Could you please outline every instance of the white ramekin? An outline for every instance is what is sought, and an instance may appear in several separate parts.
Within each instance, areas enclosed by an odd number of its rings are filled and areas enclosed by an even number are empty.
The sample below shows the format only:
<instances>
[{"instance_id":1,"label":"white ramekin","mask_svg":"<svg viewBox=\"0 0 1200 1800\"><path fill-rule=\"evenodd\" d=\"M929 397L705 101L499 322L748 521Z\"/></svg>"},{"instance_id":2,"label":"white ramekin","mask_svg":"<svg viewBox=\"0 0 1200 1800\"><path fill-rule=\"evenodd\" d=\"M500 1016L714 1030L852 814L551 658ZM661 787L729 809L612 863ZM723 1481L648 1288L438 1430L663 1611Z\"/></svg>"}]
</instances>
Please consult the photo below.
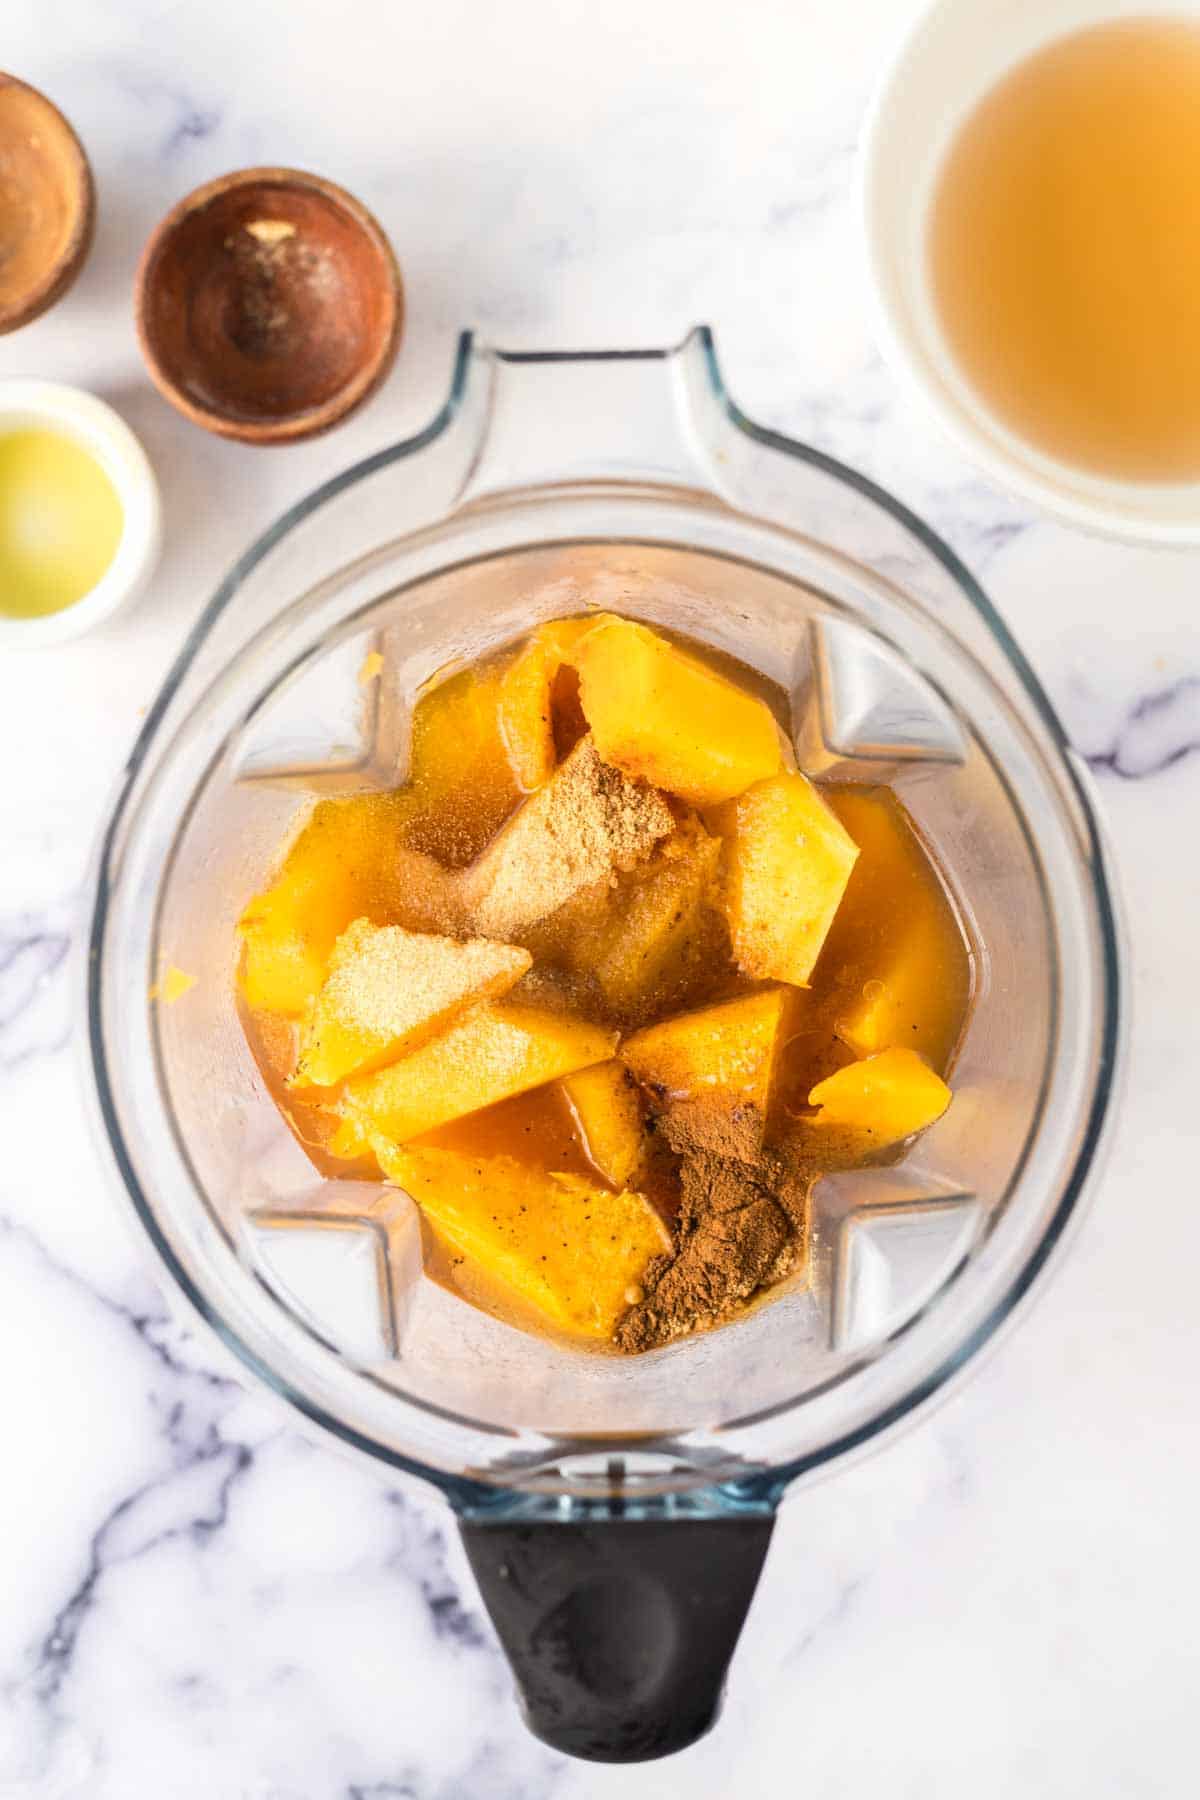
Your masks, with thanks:
<instances>
[{"instance_id":1,"label":"white ramekin","mask_svg":"<svg viewBox=\"0 0 1200 1800\"><path fill-rule=\"evenodd\" d=\"M55 613L26 619L0 615L0 650L35 648L59 643L83 634L142 593L158 560L161 537L161 513L158 485L151 466L136 436L112 408L89 393L63 384L20 378L0 381L0 432L34 428L52 429L72 439L94 456L114 484L123 512L123 530L114 559L97 585L79 600Z\"/></svg>"},{"instance_id":2,"label":"white ramekin","mask_svg":"<svg viewBox=\"0 0 1200 1800\"><path fill-rule=\"evenodd\" d=\"M1157 484L1111 480L1068 465L1026 443L997 419L957 367L939 327L928 281L927 226L935 179L953 135L986 92L1014 65L1055 38L1114 18L1170 15L1200 17L1200 0L934 0L915 19L887 64L866 118L859 158L859 200L869 281L882 351L895 370L921 397L963 451L1001 486L1077 525L1117 537L1167 545L1200 544L1200 482Z\"/></svg>"}]
</instances>

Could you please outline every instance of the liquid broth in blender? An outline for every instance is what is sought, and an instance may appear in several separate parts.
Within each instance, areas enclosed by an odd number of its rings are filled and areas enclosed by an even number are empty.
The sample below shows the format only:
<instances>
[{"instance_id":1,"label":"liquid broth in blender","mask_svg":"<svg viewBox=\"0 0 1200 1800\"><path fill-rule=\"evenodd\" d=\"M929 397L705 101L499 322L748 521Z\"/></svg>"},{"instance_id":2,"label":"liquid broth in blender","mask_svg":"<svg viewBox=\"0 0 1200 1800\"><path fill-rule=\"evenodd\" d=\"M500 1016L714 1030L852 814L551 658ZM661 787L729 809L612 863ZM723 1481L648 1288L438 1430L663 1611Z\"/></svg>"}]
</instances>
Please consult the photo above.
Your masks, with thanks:
<instances>
[{"instance_id":1,"label":"liquid broth in blender","mask_svg":"<svg viewBox=\"0 0 1200 1800\"><path fill-rule=\"evenodd\" d=\"M388 1057L328 1087L296 1085L334 947L354 919L409 925L418 888L422 927L472 939L471 915L458 910L502 829L571 762L589 752L574 640L592 621L560 621L518 646L430 685L416 703L410 781L400 790L319 801L284 857L276 882L245 909L241 1004L249 1041L281 1112L322 1174L379 1183L381 1169L423 1201L427 1274L514 1324L582 1341L622 1343L620 1319L652 1304L646 1285L697 1228L696 1186L680 1174L754 1168L746 1194L787 1156L792 1198L788 1243L771 1261L769 1280L804 1272L803 1202L819 1170L885 1159L909 1133L886 1123L891 1088L876 1098L881 1132L858 1109L822 1125L809 1095L829 1077L892 1065L902 1051L930 1084L948 1072L970 1001L971 955L946 884L896 796L886 789L832 785L818 799L784 753L787 698L759 675L695 645L643 634L759 712L761 756L779 755L777 773L749 783L746 794L803 791L851 859L806 986L770 978L738 935L730 889L740 833L753 828L735 791L741 774L717 776L736 796L710 805L672 796L655 846L541 917L501 934L524 946L533 964L498 1000L469 1007L446 1025L440 1042L464 1044L439 1076L436 1038L389 1065L429 1063L442 1098L473 1051L472 1018L546 1022L553 1056L582 1029L609 1034L570 1069L485 1105L469 1106L392 1146L347 1120L347 1097L384 1090ZM767 1099L756 1112L753 1070L719 1118L729 1044L700 1114L682 1089L670 1094L639 1059L639 1045L656 1047L664 1020L737 1021L753 1051L761 1015L772 1010ZM564 1281L594 1293L604 1286L602 1215L620 1205L610 1242L620 1242L628 1276L601 1310L555 1305L551 1286L522 1260L565 1266ZM581 1242L524 1248L534 1217L564 1195ZM495 1205L513 1212L504 1237L481 1255L467 1210ZM763 1283L759 1281L699 1325L732 1317ZM639 806L651 790L634 778ZM745 1120L759 1135L746 1149ZM642 1347L627 1329L623 1347Z\"/></svg>"}]
</instances>

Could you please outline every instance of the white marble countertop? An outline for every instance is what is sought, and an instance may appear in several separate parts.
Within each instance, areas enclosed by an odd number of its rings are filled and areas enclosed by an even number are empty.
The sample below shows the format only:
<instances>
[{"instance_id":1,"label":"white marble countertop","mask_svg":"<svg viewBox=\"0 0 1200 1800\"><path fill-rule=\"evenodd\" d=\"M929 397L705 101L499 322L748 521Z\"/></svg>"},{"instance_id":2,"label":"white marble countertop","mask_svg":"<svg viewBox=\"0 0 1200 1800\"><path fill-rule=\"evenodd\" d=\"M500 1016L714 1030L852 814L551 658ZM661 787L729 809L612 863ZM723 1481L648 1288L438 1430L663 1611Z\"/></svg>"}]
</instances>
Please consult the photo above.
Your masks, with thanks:
<instances>
[{"instance_id":1,"label":"white marble countertop","mask_svg":"<svg viewBox=\"0 0 1200 1800\"><path fill-rule=\"evenodd\" d=\"M808 1792L825 1800L1160 1796L1193 1791L1196 1681L1200 1211L1195 1200L1200 766L1200 556L1118 549L1035 518L981 480L901 400L869 345L849 189L853 146L866 95L905 0L749 0L738 8L671 0L517 0L513 6L261 0L229 7L147 0L7 0L3 60L59 100L88 143L100 187L100 235L80 287L52 315L0 343L0 373L75 380L110 398L143 438L163 481L169 544L155 592L136 612L74 648L0 662L0 1070L0 1324L5 1430L0 1505L0 1797L4 1800L525 1800ZM928 516L985 579L1096 771L1129 908L1134 999L1131 1075L1109 1166L1073 1255L1037 1308L950 1402L881 1454L801 1494L784 1510L718 1731L678 1761L629 1770L573 1765L525 1736L502 1664L441 1502L310 1445L266 1398L231 1384L175 1326L101 1184L74 1079L64 963L90 847L123 755L189 621L239 547L320 478L425 421L443 395L455 333L466 322L510 347L666 343L701 318L717 327L728 382L748 413L851 459ZM409 332L393 378L375 404L331 438L285 452L231 448L187 426L153 392L138 360L128 296L138 247L166 205L203 178L255 161L296 162L340 179L376 210L396 243L409 286Z\"/></svg>"}]
</instances>

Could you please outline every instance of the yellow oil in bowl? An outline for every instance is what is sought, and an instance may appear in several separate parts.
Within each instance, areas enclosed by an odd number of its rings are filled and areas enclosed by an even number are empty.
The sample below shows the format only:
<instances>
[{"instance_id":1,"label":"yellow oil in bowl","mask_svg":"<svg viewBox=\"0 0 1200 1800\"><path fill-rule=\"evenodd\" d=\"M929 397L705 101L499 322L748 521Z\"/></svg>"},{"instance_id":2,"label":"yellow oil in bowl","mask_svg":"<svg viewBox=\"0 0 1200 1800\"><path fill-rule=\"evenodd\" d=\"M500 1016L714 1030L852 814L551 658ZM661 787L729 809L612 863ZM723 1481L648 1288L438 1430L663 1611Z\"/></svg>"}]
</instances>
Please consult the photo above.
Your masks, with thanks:
<instances>
[{"instance_id":1,"label":"yellow oil in bowl","mask_svg":"<svg viewBox=\"0 0 1200 1800\"><path fill-rule=\"evenodd\" d=\"M124 528L124 514L116 488L99 461L70 436L42 427L0 430L0 614L13 618L34 618L56 613L78 602L97 586L116 556Z\"/></svg>"}]
</instances>

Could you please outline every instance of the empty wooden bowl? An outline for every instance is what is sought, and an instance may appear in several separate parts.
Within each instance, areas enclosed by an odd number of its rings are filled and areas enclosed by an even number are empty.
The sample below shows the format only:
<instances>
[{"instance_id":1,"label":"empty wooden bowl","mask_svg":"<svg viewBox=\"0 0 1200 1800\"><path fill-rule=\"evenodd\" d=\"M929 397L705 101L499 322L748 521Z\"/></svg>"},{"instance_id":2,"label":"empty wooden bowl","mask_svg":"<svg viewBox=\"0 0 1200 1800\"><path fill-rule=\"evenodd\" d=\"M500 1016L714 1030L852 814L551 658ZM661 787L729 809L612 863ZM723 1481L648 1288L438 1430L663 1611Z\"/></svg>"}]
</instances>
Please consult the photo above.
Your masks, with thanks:
<instances>
[{"instance_id":1,"label":"empty wooden bowl","mask_svg":"<svg viewBox=\"0 0 1200 1800\"><path fill-rule=\"evenodd\" d=\"M9 332L41 315L68 290L86 259L94 231L95 195L91 170L83 147L67 120L44 94L13 76L0 72L0 333Z\"/></svg>"},{"instance_id":2,"label":"empty wooden bowl","mask_svg":"<svg viewBox=\"0 0 1200 1800\"><path fill-rule=\"evenodd\" d=\"M195 190L168 214L146 245L136 280L136 311L140 341L152 378L165 397L196 424L221 435L254 444L293 442L328 430L368 398L385 378L398 347L404 315L400 272L385 234L368 210L338 186L313 175L289 169L261 168L230 174Z\"/></svg>"}]
</instances>

